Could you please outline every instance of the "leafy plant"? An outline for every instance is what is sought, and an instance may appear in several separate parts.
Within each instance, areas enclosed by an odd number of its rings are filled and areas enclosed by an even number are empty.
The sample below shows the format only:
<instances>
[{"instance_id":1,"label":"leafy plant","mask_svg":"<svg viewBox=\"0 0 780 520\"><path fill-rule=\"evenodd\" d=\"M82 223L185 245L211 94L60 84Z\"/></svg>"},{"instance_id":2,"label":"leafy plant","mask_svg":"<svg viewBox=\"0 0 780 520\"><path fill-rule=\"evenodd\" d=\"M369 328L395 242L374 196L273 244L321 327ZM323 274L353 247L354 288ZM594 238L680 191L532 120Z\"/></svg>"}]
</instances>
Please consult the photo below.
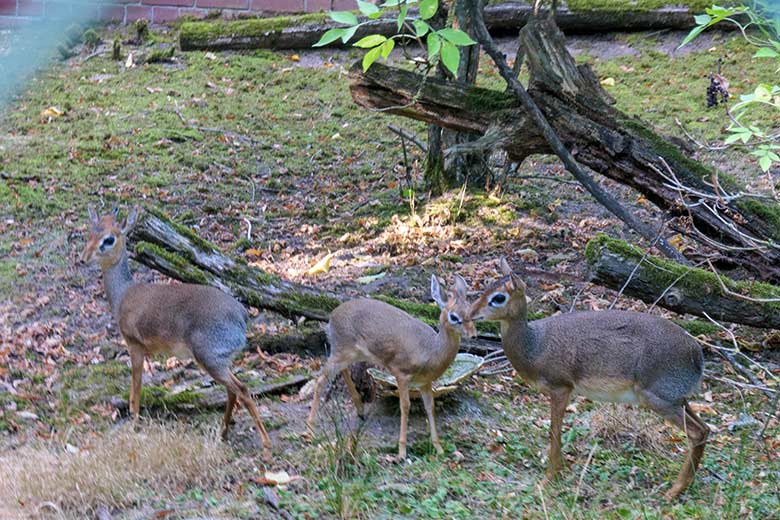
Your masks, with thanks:
<instances>
[{"instance_id":1,"label":"leafy plant","mask_svg":"<svg viewBox=\"0 0 780 520\"><path fill-rule=\"evenodd\" d=\"M331 11L329 15L331 19L347 26L329 29L313 47L324 46L340 39L345 44L353 38L359 28L370 21L383 16L391 10L397 10L396 16L398 33L389 37L379 34L370 34L353 43L355 47L367 49L362 61L363 72L367 71L374 62L381 57L386 60L398 42L407 57L411 59L406 47L408 43L416 43L427 58L423 60L429 71L440 61L447 70L456 76L460 63L460 47L469 46L476 43L468 34L461 30L447 27L436 31L428 22L436 13L439 6L439 0L388 0L379 6L361 0L357 0L359 11L366 19L361 22L356 14L350 11ZM409 15L409 7L418 4L418 17L414 18Z\"/></svg>"},{"instance_id":2,"label":"leafy plant","mask_svg":"<svg viewBox=\"0 0 780 520\"><path fill-rule=\"evenodd\" d=\"M725 7L714 5L695 17L696 25L683 40L680 48L693 40L705 30L721 22L731 23L736 25L747 42L758 48L753 57L780 60L780 16L777 10L777 6L766 0L756 0L750 4ZM738 144L747 145L753 148L750 154L759 157L759 165L762 171L766 173L776 164L780 164L780 157L777 152L780 147L774 143L780 140L780 133L770 133L753 124L744 124L743 120L750 109L761 108L780 111L780 85L759 84L752 93L741 95L738 103L733 106L729 112L732 122L728 129L730 134L725 140L725 144Z\"/></svg>"}]
</instances>

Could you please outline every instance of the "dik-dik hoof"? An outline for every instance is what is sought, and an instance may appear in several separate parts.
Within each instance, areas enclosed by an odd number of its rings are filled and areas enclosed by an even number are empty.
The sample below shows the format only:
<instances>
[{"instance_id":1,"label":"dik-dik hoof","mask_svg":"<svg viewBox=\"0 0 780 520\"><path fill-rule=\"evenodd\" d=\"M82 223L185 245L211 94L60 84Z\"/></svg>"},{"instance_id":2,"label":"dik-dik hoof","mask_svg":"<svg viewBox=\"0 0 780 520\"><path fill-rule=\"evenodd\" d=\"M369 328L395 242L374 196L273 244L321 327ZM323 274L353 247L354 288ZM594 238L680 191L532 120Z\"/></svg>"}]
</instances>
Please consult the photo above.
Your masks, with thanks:
<instances>
[{"instance_id":1,"label":"dik-dik hoof","mask_svg":"<svg viewBox=\"0 0 780 520\"><path fill-rule=\"evenodd\" d=\"M435 449L437 454L440 455L444 454L444 450L441 444L434 444Z\"/></svg>"},{"instance_id":2,"label":"dik-dik hoof","mask_svg":"<svg viewBox=\"0 0 780 520\"><path fill-rule=\"evenodd\" d=\"M272 462L272 454L270 448L266 447L264 447L262 453L262 458L263 462L268 464Z\"/></svg>"},{"instance_id":3,"label":"dik-dik hoof","mask_svg":"<svg viewBox=\"0 0 780 520\"><path fill-rule=\"evenodd\" d=\"M670 490L665 493L664 498L667 502L672 502L676 500L680 496L685 489L677 485L674 485Z\"/></svg>"}]
</instances>

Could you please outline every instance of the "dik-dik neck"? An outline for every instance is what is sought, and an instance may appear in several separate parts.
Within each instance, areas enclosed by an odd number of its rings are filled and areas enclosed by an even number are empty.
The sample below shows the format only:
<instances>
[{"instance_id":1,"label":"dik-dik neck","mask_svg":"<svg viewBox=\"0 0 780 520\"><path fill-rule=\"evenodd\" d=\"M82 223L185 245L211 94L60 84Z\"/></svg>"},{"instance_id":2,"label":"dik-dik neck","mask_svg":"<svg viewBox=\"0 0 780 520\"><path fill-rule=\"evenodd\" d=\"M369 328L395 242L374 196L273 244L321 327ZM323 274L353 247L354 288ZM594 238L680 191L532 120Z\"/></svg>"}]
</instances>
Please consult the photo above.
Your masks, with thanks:
<instances>
[{"instance_id":1,"label":"dik-dik neck","mask_svg":"<svg viewBox=\"0 0 780 520\"><path fill-rule=\"evenodd\" d=\"M443 364L445 369L451 363L459 350L461 337L446 321L446 317L440 320L438 333L432 350L431 361L436 364Z\"/></svg>"},{"instance_id":2,"label":"dik-dik neck","mask_svg":"<svg viewBox=\"0 0 780 520\"><path fill-rule=\"evenodd\" d=\"M533 328L529 326L527 319L527 309L524 308L515 316L512 319L500 321L501 329L502 345L506 355L515 368L527 366L531 365L531 360L535 357L539 345Z\"/></svg>"},{"instance_id":3,"label":"dik-dik neck","mask_svg":"<svg viewBox=\"0 0 780 520\"><path fill-rule=\"evenodd\" d=\"M128 263L127 252L123 251L119 260L114 264L106 266L101 266L103 273L104 288L114 317L118 322L121 303L128 289L134 283L130 272Z\"/></svg>"}]
</instances>

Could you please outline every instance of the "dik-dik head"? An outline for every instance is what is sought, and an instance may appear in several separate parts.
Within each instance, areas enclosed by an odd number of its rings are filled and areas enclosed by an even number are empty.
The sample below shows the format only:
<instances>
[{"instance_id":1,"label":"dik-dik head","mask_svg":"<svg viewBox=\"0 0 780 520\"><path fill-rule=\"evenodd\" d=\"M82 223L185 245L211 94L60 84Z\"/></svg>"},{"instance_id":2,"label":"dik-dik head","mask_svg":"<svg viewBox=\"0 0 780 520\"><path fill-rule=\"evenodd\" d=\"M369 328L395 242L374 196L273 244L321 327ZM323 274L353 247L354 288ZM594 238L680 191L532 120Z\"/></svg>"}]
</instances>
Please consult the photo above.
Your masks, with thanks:
<instances>
[{"instance_id":1,"label":"dik-dik head","mask_svg":"<svg viewBox=\"0 0 780 520\"><path fill-rule=\"evenodd\" d=\"M118 208L115 208L109 213L100 217L91 206L88 210L92 226L85 247L80 256L81 262L88 262L94 259L103 267L109 267L117 263L121 258L126 246L125 239L127 233L135 223L137 216L137 210L133 209L123 222L118 222Z\"/></svg>"},{"instance_id":2,"label":"dik-dik head","mask_svg":"<svg viewBox=\"0 0 780 520\"><path fill-rule=\"evenodd\" d=\"M469 317L474 321L483 320L496 321L507 320L526 315L527 308L526 293L526 286L520 277L513 273L506 260L502 258L500 264L501 271L504 276L487 288L473 304L470 310Z\"/></svg>"},{"instance_id":3,"label":"dik-dik head","mask_svg":"<svg viewBox=\"0 0 780 520\"><path fill-rule=\"evenodd\" d=\"M470 338L476 337L476 328L473 322L469 317L470 306L467 297L467 283L461 276L456 274L454 278L455 279L454 290L447 291L446 296L446 301L442 296L442 289L438 280L435 275L431 275L431 295L442 311L442 316L445 320L448 326L454 329L459 335Z\"/></svg>"}]
</instances>

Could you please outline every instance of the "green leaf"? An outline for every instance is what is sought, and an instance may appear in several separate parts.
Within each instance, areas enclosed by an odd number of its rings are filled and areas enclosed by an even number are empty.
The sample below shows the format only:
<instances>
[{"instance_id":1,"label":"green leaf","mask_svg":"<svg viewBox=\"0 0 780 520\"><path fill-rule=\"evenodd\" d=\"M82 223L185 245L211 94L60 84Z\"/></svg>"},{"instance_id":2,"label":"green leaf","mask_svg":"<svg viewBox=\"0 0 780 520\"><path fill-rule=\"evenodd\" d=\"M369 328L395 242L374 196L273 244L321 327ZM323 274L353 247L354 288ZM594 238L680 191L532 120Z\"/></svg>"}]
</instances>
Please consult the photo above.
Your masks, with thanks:
<instances>
[{"instance_id":1,"label":"green leaf","mask_svg":"<svg viewBox=\"0 0 780 520\"><path fill-rule=\"evenodd\" d=\"M403 25L406 18L409 6L405 4L401 6L397 19L397 23L398 31L400 31Z\"/></svg>"},{"instance_id":2,"label":"green leaf","mask_svg":"<svg viewBox=\"0 0 780 520\"><path fill-rule=\"evenodd\" d=\"M363 284L367 284L382 278L386 276L387 271L383 271L377 274L363 276L357 279L356 278L356 282Z\"/></svg>"},{"instance_id":3,"label":"green leaf","mask_svg":"<svg viewBox=\"0 0 780 520\"><path fill-rule=\"evenodd\" d=\"M384 42L381 47L381 56L386 60L393 49L395 44L394 40L390 39Z\"/></svg>"},{"instance_id":4,"label":"green leaf","mask_svg":"<svg viewBox=\"0 0 780 520\"><path fill-rule=\"evenodd\" d=\"M360 11L363 15L368 16L379 12L379 8L375 4L361 0L357 0L357 4Z\"/></svg>"},{"instance_id":5,"label":"green leaf","mask_svg":"<svg viewBox=\"0 0 780 520\"><path fill-rule=\"evenodd\" d=\"M426 20L431 18L435 15L438 8L438 0L423 0L420 2L419 13L422 20Z\"/></svg>"},{"instance_id":6,"label":"green leaf","mask_svg":"<svg viewBox=\"0 0 780 520\"><path fill-rule=\"evenodd\" d=\"M441 60L445 67L455 76L457 76L460 59L460 52L457 46L447 41L443 41L441 49Z\"/></svg>"},{"instance_id":7,"label":"green leaf","mask_svg":"<svg viewBox=\"0 0 780 520\"><path fill-rule=\"evenodd\" d=\"M373 35L368 35L353 44L353 46L361 48L372 48L385 42L388 39L384 36L379 34L371 34Z\"/></svg>"},{"instance_id":8,"label":"green leaf","mask_svg":"<svg viewBox=\"0 0 780 520\"><path fill-rule=\"evenodd\" d=\"M769 101L771 98L770 87L762 84L757 87L754 91L755 101Z\"/></svg>"},{"instance_id":9,"label":"green leaf","mask_svg":"<svg viewBox=\"0 0 780 520\"><path fill-rule=\"evenodd\" d=\"M330 11L328 14L331 19L339 23L350 25L358 25L358 20L356 15L351 12L347 11Z\"/></svg>"},{"instance_id":10,"label":"green leaf","mask_svg":"<svg viewBox=\"0 0 780 520\"><path fill-rule=\"evenodd\" d=\"M313 47L319 47L324 46L340 38L347 29L341 28L332 28L324 33L318 42L313 45Z\"/></svg>"},{"instance_id":11,"label":"green leaf","mask_svg":"<svg viewBox=\"0 0 780 520\"><path fill-rule=\"evenodd\" d=\"M362 61L363 72L366 72L371 65L378 59L381 53L382 48L380 45L369 50L365 55Z\"/></svg>"},{"instance_id":12,"label":"green leaf","mask_svg":"<svg viewBox=\"0 0 780 520\"><path fill-rule=\"evenodd\" d=\"M416 36L421 37L425 35L431 28L427 23L421 20L413 20L412 24L415 30Z\"/></svg>"},{"instance_id":13,"label":"green leaf","mask_svg":"<svg viewBox=\"0 0 780 520\"><path fill-rule=\"evenodd\" d=\"M708 26L700 25L693 28L689 33L683 40L677 49L682 48L682 47L694 39L703 32L703 30Z\"/></svg>"},{"instance_id":14,"label":"green leaf","mask_svg":"<svg viewBox=\"0 0 780 520\"><path fill-rule=\"evenodd\" d=\"M438 54L441 48L441 40L439 36L434 32L430 32L427 37L427 45L429 60Z\"/></svg>"},{"instance_id":15,"label":"green leaf","mask_svg":"<svg viewBox=\"0 0 780 520\"><path fill-rule=\"evenodd\" d=\"M767 155L773 162L777 162L780 163L780 156L774 152L771 152L771 151L767 153Z\"/></svg>"},{"instance_id":16,"label":"green leaf","mask_svg":"<svg viewBox=\"0 0 780 520\"><path fill-rule=\"evenodd\" d=\"M732 144L739 140L740 140L741 134L739 133L734 133L734 134L727 136L724 141L725 144Z\"/></svg>"},{"instance_id":17,"label":"green leaf","mask_svg":"<svg viewBox=\"0 0 780 520\"><path fill-rule=\"evenodd\" d=\"M349 27L344 29L345 32L342 36L342 42L346 44L354 35L356 31L360 25L354 25L356 26Z\"/></svg>"},{"instance_id":18,"label":"green leaf","mask_svg":"<svg viewBox=\"0 0 780 520\"><path fill-rule=\"evenodd\" d=\"M712 19L711 15L705 14L699 14L701 15L696 15L694 18L696 24L699 25L707 25Z\"/></svg>"},{"instance_id":19,"label":"green leaf","mask_svg":"<svg viewBox=\"0 0 780 520\"><path fill-rule=\"evenodd\" d=\"M461 46L467 46L472 45L478 43L472 39L467 33L458 29L445 28L438 31L437 32L441 37L450 42L456 45Z\"/></svg>"},{"instance_id":20,"label":"green leaf","mask_svg":"<svg viewBox=\"0 0 780 520\"><path fill-rule=\"evenodd\" d=\"M761 167L762 171L766 173L771 167L772 165L772 161L769 157L765 155L759 159L759 166Z\"/></svg>"},{"instance_id":21,"label":"green leaf","mask_svg":"<svg viewBox=\"0 0 780 520\"><path fill-rule=\"evenodd\" d=\"M755 58L775 58L780 57L780 53L773 49L768 47L763 47L758 50L754 55Z\"/></svg>"},{"instance_id":22,"label":"green leaf","mask_svg":"<svg viewBox=\"0 0 780 520\"><path fill-rule=\"evenodd\" d=\"M403 1L401 0L388 0L381 4L382 7L393 7L398 5Z\"/></svg>"}]
</instances>

